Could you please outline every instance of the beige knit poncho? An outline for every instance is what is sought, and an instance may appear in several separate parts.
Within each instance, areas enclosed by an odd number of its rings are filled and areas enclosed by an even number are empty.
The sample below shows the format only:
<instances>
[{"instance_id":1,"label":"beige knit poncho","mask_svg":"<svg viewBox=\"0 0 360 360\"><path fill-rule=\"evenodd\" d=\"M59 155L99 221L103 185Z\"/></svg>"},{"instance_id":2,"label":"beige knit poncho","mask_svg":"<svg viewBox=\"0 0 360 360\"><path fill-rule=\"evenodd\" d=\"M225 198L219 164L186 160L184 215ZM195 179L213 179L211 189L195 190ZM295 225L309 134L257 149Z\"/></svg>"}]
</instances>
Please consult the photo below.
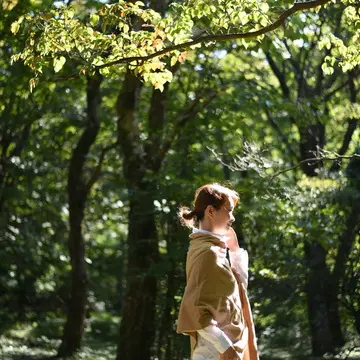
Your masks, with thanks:
<instances>
[{"instance_id":1,"label":"beige knit poncho","mask_svg":"<svg viewBox=\"0 0 360 360\"><path fill-rule=\"evenodd\" d=\"M228 336L241 360L259 360L256 340L255 329L246 287L238 275L226 259L218 255L221 248L226 248L225 244L216 237L203 233L192 233L190 236L191 240L187 256L186 267L187 283L180 307L177 325L177 332L191 335L191 354L193 353L197 340L197 331L206 327L211 324L216 324Z\"/></svg>"}]
</instances>

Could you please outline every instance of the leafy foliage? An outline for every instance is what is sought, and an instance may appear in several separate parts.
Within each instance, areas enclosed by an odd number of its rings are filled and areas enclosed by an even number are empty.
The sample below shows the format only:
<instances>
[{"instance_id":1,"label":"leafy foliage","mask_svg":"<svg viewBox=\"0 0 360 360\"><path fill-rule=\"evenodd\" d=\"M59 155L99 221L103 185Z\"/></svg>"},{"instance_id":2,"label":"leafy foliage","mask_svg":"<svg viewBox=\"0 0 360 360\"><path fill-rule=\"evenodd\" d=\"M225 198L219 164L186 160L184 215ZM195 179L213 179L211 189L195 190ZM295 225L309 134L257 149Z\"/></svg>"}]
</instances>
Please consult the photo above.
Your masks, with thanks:
<instances>
[{"instance_id":1,"label":"leafy foliage","mask_svg":"<svg viewBox=\"0 0 360 360\"><path fill-rule=\"evenodd\" d=\"M195 49L203 42L207 45L214 41L235 38L255 37L260 41L266 33L281 25L287 17L294 12L307 7L311 8L330 1L297 2L287 12L284 8L289 2L223 0L214 4L206 0L193 0L182 3L172 3L165 16L145 6L141 1L131 2L121 1L117 4L106 4L96 11L81 12L70 6L57 7L45 12L22 16L11 25L11 31L15 34L22 28L28 38L25 49L12 57L13 61L21 60L33 70L36 76L43 72L43 67L53 66L55 72L59 72L64 65L67 57L76 61L79 75L97 69L104 75L115 76L129 67L146 82L150 82L156 89L163 90L165 83L172 80L171 68L178 62L183 62L187 55L186 48ZM354 45L342 46L342 51L339 45L342 40L337 40L337 48L344 57L343 66L344 71L353 68L358 60L356 54L356 24L353 40ZM344 1L347 6L344 21L358 24L356 8ZM336 38L330 38L321 46L328 46ZM331 73L330 66L324 68L327 73Z\"/></svg>"}]
</instances>

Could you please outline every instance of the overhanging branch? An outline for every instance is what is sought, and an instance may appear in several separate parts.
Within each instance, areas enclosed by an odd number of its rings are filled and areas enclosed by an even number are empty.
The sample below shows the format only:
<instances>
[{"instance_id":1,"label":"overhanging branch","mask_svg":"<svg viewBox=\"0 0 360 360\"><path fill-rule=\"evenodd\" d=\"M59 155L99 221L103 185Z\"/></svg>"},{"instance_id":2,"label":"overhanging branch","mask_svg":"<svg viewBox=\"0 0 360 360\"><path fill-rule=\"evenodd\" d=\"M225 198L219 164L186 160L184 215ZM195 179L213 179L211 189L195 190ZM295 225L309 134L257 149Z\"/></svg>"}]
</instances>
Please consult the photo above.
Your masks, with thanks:
<instances>
[{"instance_id":1,"label":"overhanging branch","mask_svg":"<svg viewBox=\"0 0 360 360\"><path fill-rule=\"evenodd\" d=\"M315 8L331 2L331 0L313 0L315 1L295 2L294 5L282 13L277 20L259 30L243 33L220 34L201 36L200 38L183 43L167 47L161 50L145 56L136 56L120 58L111 62L97 66L96 68L100 69L119 64L128 63L135 61L144 62L172 51L179 50L183 50L192 46L210 41L222 41L238 39L253 38L263 35L276 29L283 25L289 17L298 12Z\"/></svg>"}]
</instances>

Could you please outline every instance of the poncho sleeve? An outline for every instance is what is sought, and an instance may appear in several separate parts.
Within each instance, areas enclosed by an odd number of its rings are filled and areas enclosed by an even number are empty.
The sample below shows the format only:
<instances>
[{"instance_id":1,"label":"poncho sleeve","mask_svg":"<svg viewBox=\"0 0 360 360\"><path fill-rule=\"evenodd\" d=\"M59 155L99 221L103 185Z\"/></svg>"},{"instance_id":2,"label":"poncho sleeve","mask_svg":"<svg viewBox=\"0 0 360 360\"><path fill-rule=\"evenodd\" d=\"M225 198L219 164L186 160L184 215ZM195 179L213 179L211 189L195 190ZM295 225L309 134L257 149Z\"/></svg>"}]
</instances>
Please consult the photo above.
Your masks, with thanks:
<instances>
[{"instance_id":1,"label":"poncho sleeve","mask_svg":"<svg viewBox=\"0 0 360 360\"><path fill-rule=\"evenodd\" d=\"M236 285L236 281L232 275L231 269L222 262L219 247L214 246L209 248L202 252L188 257L187 264L188 271L187 276L187 283L182 301L180 306L177 329L178 333L190 333L204 328L211 324L220 325L222 323L231 309L231 301L228 300L234 293Z\"/></svg>"}]
</instances>

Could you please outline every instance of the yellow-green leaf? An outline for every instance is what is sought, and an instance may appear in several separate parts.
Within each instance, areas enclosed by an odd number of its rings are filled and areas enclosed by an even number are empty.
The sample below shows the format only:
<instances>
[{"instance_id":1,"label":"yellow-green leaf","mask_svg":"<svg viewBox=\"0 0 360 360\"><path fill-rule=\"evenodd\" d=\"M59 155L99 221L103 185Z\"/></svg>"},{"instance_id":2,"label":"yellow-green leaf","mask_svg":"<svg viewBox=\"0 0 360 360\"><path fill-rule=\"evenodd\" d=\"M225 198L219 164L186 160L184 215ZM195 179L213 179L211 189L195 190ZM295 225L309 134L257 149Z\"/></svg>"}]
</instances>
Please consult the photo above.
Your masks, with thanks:
<instances>
[{"instance_id":1,"label":"yellow-green leaf","mask_svg":"<svg viewBox=\"0 0 360 360\"><path fill-rule=\"evenodd\" d=\"M170 62L171 67L175 65L178 59L178 57L176 56L172 56L171 59L171 64Z\"/></svg>"},{"instance_id":2,"label":"yellow-green leaf","mask_svg":"<svg viewBox=\"0 0 360 360\"><path fill-rule=\"evenodd\" d=\"M58 58L54 58L53 62L54 70L55 72L59 72L61 70L65 63L66 62L66 58L62 56Z\"/></svg>"},{"instance_id":3,"label":"yellow-green leaf","mask_svg":"<svg viewBox=\"0 0 360 360\"><path fill-rule=\"evenodd\" d=\"M92 26L96 26L97 22L98 24L99 19L99 15L96 14L96 13L92 13L94 14L91 14L90 19L90 23Z\"/></svg>"},{"instance_id":4,"label":"yellow-green leaf","mask_svg":"<svg viewBox=\"0 0 360 360\"><path fill-rule=\"evenodd\" d=\"M11 24L11 28L10 29L13 34L15 34L19 31L20 27L20 25L23 21L24 20L24 16L20 16L17 21L16 21Z\"/></svg>"},{"instance_id":5,"label":"yellow-green leaf","mask_svg":"<svg viewBox=\"0 0 360 360\"><path fill-rule=\"evenodd\" d=\"M11 32L14 34L16 34L18 31L20 27L20 24L16 21L12 23L11 26Z\"/></svg>"}]
</instances>

